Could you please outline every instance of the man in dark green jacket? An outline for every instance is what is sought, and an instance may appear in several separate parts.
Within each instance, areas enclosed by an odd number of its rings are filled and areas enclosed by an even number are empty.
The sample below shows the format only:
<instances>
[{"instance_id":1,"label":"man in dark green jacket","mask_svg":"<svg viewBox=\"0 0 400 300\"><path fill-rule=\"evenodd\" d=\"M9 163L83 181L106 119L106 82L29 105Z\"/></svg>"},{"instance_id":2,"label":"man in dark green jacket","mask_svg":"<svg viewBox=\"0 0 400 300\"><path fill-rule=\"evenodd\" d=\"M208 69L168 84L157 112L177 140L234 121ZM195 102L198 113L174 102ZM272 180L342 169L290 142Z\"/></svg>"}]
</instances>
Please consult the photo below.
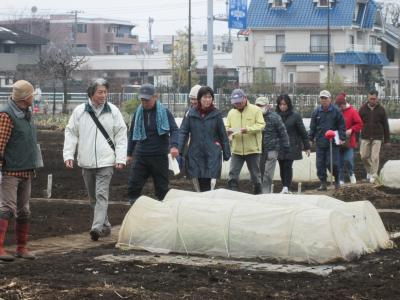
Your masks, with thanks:
<instances>
[{"instance_id":1,"label":"man in dark green jacket","mask_svg":"<svg viewBox=\"0 0 400 300\"><path fill-rule=\"evenodd\" d=\"M17 240L17 248L14 256L27 259L33 259L36 257L29 253L26 247L28 238L30 210L29 203L31 192L31 179L34 175L34 171L36 167L37 154L36 131L32 121L30 108L34 98L34 88L28 81L20 80L13 85L12 95L7 104L0 112L0 160L1 172L0 176L1 180L0 215L0 260L5 261L13 261L14 257L6 253L3 246L10 217L16 217L15 228Z\"/></svg>"}]
</instances>

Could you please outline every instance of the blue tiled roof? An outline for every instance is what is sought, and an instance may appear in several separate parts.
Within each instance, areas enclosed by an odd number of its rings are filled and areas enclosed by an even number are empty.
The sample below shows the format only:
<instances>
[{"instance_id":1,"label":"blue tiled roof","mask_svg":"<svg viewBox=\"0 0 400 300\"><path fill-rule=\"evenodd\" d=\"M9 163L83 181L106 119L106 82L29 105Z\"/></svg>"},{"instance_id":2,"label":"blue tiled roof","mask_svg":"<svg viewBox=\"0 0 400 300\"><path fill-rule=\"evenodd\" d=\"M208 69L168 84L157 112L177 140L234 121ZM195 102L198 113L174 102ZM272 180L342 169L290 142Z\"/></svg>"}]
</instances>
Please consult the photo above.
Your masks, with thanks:
<instances>
[{"instance_id":1,"label":"blue tiled roof","mask_svg":"<svg viewBox=\"0 0 400 300\"><path fill-rule=\"evenodd\" d=\"M335 62L336 64L347 65L366 65L368 62L365 53L355 52L346 52L344 53L335 53Z\"/></svg>"},{"instance_id":2,"label":"blue tiled roof","mask_svg":"<svg viewBox=\"0 0 400 300\"><path fill-rule=\"evenodd\" d=\"M335 60L335 64L346 65L386 65L389 63L386 57L381 53L359 52L345 52L343 53L337 53L331 54L331 62L334 57ZM324 63L327 61L328 55L326 54L300 53L284 53L281 58L281 62L285 63L296 62L305 62Z\"/></svg>"},{"instance_id":3,"label":"blue tiled roof","mask_svg":"<svg viewBox=\"0 0 400 300\"><path fill-rule=\"evenodd\" d=\"M268 0L252 0L249 7L248 14L248 27L253 29L258 28L319 28L327 26L328 13L328 9L323 7L317 7L316 3L312 0L291 0L286 9L280 8L273 8L268 2ZM353 16L356 4L356 0L336 0L330 11L330 25L333 27L349 27L353 25ZM372 28L374 21L377 8L376 3L370 0L366 6L367 11L364 15L362 6L360 7L356 22L359 26L362 20L362 28Z\"/></svg>"}]
</instances>

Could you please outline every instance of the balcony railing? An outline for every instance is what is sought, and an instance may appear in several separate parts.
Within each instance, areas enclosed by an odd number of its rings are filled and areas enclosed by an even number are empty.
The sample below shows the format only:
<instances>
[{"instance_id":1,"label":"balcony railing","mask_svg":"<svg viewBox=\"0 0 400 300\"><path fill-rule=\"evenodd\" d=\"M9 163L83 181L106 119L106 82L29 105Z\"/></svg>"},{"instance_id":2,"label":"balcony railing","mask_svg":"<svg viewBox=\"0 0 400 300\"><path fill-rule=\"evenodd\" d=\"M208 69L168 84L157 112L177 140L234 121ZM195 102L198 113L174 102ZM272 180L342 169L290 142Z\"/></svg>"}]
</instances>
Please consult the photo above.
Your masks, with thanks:
<instances>
[{"instance_id":1,"label":"balcony railing","mask_svg":"<svg viewBox=\"0 0 400 300\"><path fill-rule=\"evenodd\" d=\"M310 46L310 52L317 53L327 53L328 51L328 46L326 45L322 45L324 46L318 45L320 46ZM332 47L331 50L332 52Z\"/></svg>"},{"instance_id":2,"label":"balcony railing","mask_svg":"<svg viewBox=\"0 0 400 300\"><path fill-rule=\"evenodd\" d=\"M267 53L286 52L285 51L285 46L264 46L264 52Z\"/></svg>"},{"instance_id":3,"label":"balcony railing","mask_svg":"<svg viewBox=\"0 0 400 300\"><path fill-rule=\"evenodd\" d=\"M364 52L375 52L373 53L381 52L381 46L379 45L369 45L357 44L353 44L346 48L346 51Z\"/></svg>"}]
</instances>

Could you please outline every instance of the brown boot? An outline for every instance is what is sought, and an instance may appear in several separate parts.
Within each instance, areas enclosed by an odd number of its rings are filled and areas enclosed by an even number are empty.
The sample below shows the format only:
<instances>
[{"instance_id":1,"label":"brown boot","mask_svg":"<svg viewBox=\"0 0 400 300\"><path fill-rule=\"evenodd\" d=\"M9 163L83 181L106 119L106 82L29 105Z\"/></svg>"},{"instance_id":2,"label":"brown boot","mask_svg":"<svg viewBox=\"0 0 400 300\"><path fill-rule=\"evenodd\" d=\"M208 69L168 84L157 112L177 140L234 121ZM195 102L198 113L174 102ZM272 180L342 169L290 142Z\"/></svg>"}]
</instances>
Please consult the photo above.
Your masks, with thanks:
<instances>
[{"instance_id":1,"label":"brown boot","mask_svg":"<svg viewBox=\"0 0 400 300\"><path fill-rule=\"evenodd\" d=\"M29 228L29 223L20 223L16 222L15 227L15 231L17 239L17 248L15 256L18 258L30 259L32 260L36 258L33 254L30 253L26 247L28 238Z\"/></svg>"},{"instance_id":2,"label":"brown boot","mask_svg":"<svg viewBox=\"0 0 400 300\"><path fill-rule=\"evenodd\" d=\"M6 219L0 219L0 261L7 261L9 262L14 260L15 258L12 256L7 254L4 249L4 245L5 235L7 231L8 225L8 220Z\"/></svg>"}]
</instances>

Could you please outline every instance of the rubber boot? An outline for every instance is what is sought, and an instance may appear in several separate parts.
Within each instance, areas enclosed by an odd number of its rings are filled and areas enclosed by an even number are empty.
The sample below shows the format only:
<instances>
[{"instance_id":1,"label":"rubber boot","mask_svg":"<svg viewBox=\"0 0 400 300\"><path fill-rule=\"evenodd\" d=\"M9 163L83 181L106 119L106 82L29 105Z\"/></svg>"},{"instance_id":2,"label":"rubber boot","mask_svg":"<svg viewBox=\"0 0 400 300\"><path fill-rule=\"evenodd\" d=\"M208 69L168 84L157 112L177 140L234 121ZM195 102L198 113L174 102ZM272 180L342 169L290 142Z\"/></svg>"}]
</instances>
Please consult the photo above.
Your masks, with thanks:
<instances>
[{"instance_id":1,"label":"rubber boot","mask_svg":"<svg viewBox=\"0 0 400 300\"><path fill-rule=\"evenodd\" d=\"M20 223L16 222L15 226L15 230L17 241L16 257L20 258L29 259L31 260L37 258L32 254L30 253L26 247L27 245L29 229L29 223Z\"/></svg>"},{"instance_id":2,"label":"rubber boot","mask_svg":"<svg viewBox=\"0 0 400 300\"><path fill-rule=\"evenodd\" d=\"M7 254L4 249L4 244L5 236L7 231L8 225L8 220L6 219L0 219L0 261L13 261L14 259L14 257L10 255Z\"/></svg>"}]
</instances>

